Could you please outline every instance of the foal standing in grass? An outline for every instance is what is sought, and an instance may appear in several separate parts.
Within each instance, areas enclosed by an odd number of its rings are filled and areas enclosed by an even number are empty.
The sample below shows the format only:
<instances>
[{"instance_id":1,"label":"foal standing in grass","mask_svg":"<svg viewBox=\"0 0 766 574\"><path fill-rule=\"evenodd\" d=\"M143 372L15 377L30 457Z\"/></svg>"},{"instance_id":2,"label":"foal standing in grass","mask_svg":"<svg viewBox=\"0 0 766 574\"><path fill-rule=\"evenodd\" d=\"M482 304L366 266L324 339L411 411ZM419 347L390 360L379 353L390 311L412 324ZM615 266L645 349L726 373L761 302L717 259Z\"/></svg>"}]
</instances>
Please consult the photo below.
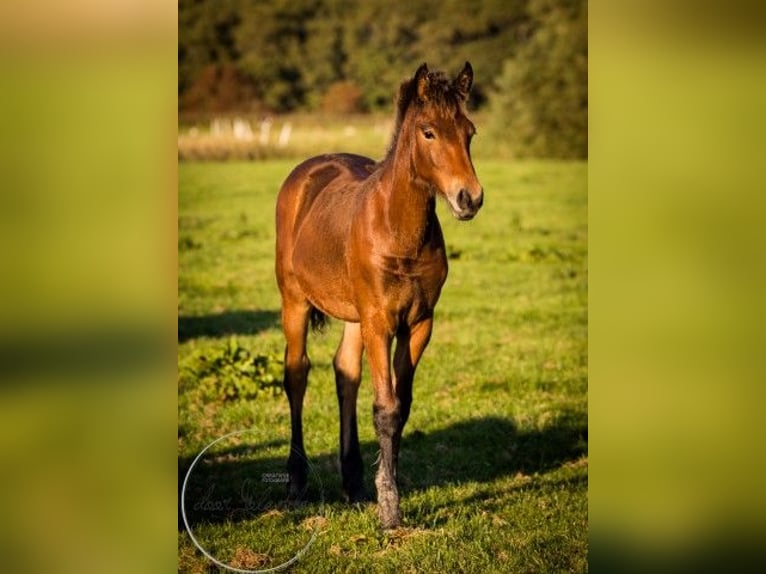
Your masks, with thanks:
<instances>
[{"instance_id":1,"label":"foal standing in grass","mask_svg":"<svg viewBox=\"0 0 766 574\"><path fill-rule=\"evenodd\" d=\"M362 462L357 432L356 405L362 367L362 353L366 351L374 389L373 418L381 453L376 479L379 515L383 529L400 526L397 462L402 433L410 412L414 371L431 335L434 309L447 276L447 261L442 231L434 208L437 194L446 199L456 219L471 220L483 204L483 192L470 158L470 142L476 128L466 116L465 103L473 81L473 70L469 62L451 83L440 73L430 73L425 63L399 89L394 137L386 157L380 163L354 154L332 154L312 158L297 166L284 182L277 200L276 273L282 299L282 323L286 340L284 386L290 404L292 436L288 462L290 498L300 498L307 484L307 466L302 435L302 408L310 365L305 347L309 321L328 315L346 322L334 363L340 418L340 449L343 486L351 502L364 499ZM397 339L392 364L391 345Z\"/></svg>"}]
</instances>

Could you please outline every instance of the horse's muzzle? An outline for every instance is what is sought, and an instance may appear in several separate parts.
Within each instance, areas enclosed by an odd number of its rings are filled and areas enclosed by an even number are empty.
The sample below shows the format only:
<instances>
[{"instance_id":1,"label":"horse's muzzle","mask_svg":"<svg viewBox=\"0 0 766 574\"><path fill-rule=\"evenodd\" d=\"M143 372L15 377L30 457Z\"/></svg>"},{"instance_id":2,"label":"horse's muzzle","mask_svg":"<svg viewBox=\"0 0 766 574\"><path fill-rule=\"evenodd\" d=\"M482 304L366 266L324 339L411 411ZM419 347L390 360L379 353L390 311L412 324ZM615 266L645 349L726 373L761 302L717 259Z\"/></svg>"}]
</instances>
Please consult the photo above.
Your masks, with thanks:
<instances>
[{"instance_id":1,"label":"horse's muzzle","mask_svg":"<svg viewBox=\"0 0 766 574\"><path fill-rule=\"evenodd\" d=\"M461 220L470 220L476 215L483 204L484 198L483 189L479 189L478 193L472 196L470 192L466 188L462 188L457 195L455 205L453 205L453 210L455 217Z\"/></svg>"}]
</instances>

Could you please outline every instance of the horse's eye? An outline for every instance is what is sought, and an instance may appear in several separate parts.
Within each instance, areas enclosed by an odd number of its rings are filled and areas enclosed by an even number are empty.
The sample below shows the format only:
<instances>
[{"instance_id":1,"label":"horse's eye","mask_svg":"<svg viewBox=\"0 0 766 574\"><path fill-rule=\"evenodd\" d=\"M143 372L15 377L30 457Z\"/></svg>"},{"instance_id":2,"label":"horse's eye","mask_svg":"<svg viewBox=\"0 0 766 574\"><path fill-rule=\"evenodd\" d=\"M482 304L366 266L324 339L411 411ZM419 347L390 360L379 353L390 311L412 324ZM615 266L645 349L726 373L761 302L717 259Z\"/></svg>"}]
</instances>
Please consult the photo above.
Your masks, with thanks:
<instances>
[{"instance_id":1,"label":"horse's eye","mask_svg":"<svg viewBox=\"0 0 766 574\"><path fill-rule=\"evenodd\" d=\"M434 132L430 129L423 129L423 134L426 139L432 140L436 137Z\"/></svg>"}]
</instances>

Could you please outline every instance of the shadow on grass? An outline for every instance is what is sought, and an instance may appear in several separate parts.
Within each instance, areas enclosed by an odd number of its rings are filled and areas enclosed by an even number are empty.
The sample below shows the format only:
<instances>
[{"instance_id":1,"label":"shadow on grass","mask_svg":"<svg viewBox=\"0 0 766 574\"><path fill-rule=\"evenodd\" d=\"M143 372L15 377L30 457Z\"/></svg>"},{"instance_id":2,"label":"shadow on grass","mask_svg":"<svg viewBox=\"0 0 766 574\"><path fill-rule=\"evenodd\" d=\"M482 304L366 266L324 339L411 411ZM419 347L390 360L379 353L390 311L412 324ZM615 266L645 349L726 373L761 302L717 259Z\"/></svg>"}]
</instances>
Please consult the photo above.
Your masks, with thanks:
<instances>
[{"instance_id":1,"label":"shadow on grass","mask_svg":"<svg viewBox=\"0 0 766 574\"><path fill-rule=\"evenodd\" d=\"M278 327L280 319L280 312L272 310L242 310L238 311L226 311L221 313L196 316L178 317L178 343L200 337L223 337L231 335L253 335L265 330Z\"/></svg>"},{"instance_id":2,"label":"shadow on grass","mask_svg":"<svg viewBox=\"0 0 766 574\"><path fill-rule=\"evenodd\" d=\"M406 430L400 455L399 472L400 491L403 496L435 486L452 485L470 482L489 482L519 473L530 475L554 469L587 453L587 419L584 413L564 411L544 429L519 431L511 420L497 417L470 418L429 434L414 429L408 434ZM196 465L186 491L186 511L190 524L234 522L285 509L286 484L285 465L288 447L284 444L284 456L254 457L254 452L262 447L254 444L249 456L242 446L217 452ZM330 504L345 504L337 468L337 452L309 455L312 472L309 480L308 503L315 503L321 500ZM375 496L372 461L377 457L378 443L366 442L361 445L365 468L365 484L369 495ZM178 462L179 490L192 459L180 458ZM183 529L179 496L179 529Z\"/></svg>"}]
</instances>

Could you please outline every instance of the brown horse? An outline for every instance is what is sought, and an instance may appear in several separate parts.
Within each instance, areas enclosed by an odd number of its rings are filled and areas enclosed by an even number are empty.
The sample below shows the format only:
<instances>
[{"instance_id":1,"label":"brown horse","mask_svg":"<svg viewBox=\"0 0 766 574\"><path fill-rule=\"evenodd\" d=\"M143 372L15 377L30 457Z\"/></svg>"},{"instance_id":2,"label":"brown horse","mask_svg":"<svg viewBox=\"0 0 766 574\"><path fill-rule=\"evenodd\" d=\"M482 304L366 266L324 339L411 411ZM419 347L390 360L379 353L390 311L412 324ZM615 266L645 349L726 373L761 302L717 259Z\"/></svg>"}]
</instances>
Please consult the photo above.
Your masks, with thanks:
<instances>
[{"instance_id":1,"label":"brown horse","mask_svg":"<svg viewBox=\"0 0 766 574\"><path fill-rule=\"evenodd\" d=\"M444 240L435 209L436 195L445 197L455 217L464 221L474 217L483 203L483 192L470 158L470 141L476 129L466 115L465 105L473 80L473 70L469 62L451 83L440 73L430 73L425 63L399 89L394 137L386 157L380 163L354 154L332 154L312 158L297 166L282 185L277 202L276 274L282 298L282 323L286 340L284 386L290 404L292 435L288 462L290 498L300 498L307 484L307 470L302 431L302 408L310 364L305 347L309 321L329 315L345 322L341 343L333 360L340 413L340 455L344 488L351 502L364 499L362 463L357 432L356 405L362 367L362 353L366 351L374 389L373 420L380 447L380 462L375 480L381 524L385 529L400 525L399 496L396 482L398 454L402 432L410 412L414 371L431 335L434 309L448 273ZM394 337L397 343L391 364L391 348Z\"/></svg>"}]
</instances>

